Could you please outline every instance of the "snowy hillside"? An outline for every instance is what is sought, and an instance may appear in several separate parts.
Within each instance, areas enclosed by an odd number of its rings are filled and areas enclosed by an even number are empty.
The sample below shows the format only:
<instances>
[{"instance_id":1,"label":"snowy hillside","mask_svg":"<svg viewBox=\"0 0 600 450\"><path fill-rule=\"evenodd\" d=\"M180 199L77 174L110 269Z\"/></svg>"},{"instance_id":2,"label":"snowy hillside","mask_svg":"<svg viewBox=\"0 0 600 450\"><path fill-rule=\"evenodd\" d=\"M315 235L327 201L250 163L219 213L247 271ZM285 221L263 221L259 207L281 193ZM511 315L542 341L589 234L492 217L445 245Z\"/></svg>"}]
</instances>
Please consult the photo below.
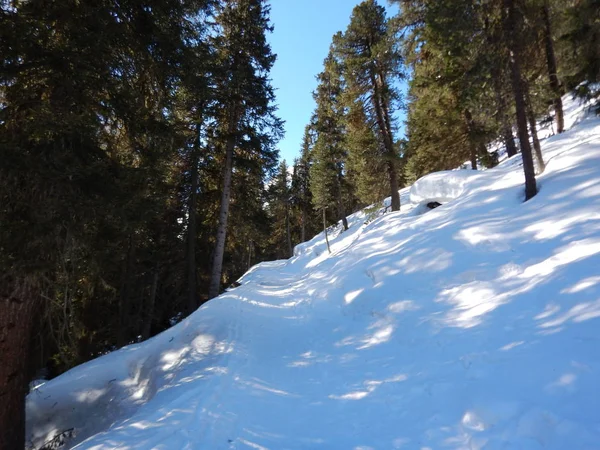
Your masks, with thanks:
<instances>
[{"instance_id":1,"label":"snowy hillside","mask_svg":"<svg viewBox=\"0 0 600 450\"><path fill-rule=\"evenodd\" d=\"M126 348L80 366L35 390L28 396L28 438L36 449L62 431L73 429L74 436L67 444L80 449L357 449L600 449L600 119L589 116L569 97L565 97L568 132L542 140L547 169L539 178L540 193L523 204L523 179L519 155L486 172L427 177L411 190L402 191L403 210L367 221L363 211L350 217L351 229L332 238L332 255L328 254L322 234L297 248L293 259L256 265L241 280L241 285L207 304L177 326L144 343ZM430 211L421 204L433 198L445 204Z\"/></svg>"}]
</instances>

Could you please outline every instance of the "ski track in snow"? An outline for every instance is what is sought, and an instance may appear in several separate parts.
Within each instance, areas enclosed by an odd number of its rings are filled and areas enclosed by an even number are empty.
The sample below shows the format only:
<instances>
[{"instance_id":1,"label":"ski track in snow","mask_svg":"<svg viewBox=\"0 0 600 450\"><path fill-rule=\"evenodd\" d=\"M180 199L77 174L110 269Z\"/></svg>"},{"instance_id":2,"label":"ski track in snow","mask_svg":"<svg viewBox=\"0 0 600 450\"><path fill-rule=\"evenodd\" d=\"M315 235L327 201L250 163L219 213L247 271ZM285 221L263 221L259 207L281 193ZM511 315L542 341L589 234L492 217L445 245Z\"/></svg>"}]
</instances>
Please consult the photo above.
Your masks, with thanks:
<instances>
[{"instance_id":1,"label":"ski track in snow","mask_svg":"<svg viewBox=\"0 0 600 450\"><path fill-rule=\"evenodd\" d=\"M520 155L465 180L461 173L444 185L435 182L437 174L422 180L413 200L420 203L439 197L449 202L429 212L409 201L409 189L401 190L402 212L386 214L367 223L364 211L349 216L350 230L331 238L332 254L327 253L323 234L297 247L293 259L259 264L242 277L240 285L208 303L183 322L144 343L133 345L78 367L32 391L27 400L28 438L35 449L62 430L76 428L69 446L79 449L357 449L600 449L600 119L586 115L583 106L565 96L567 125L573 129L555 137L541 130L547 169L538 179L540 193L524 204Z\"/></svg>"}]
</instances>

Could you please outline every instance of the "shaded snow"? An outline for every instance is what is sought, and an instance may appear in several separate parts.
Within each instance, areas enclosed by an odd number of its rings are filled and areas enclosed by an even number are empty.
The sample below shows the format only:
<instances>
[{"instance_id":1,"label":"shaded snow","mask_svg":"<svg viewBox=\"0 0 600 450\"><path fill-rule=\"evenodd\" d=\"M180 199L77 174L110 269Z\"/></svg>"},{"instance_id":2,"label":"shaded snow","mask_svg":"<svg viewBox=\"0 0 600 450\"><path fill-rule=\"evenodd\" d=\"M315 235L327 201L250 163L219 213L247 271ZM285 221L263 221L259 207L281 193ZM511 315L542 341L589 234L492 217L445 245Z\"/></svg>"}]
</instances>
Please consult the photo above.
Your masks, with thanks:
<instances>
[{"instance_id":1,"label":"shaded snow","mask_svg":"<svg viewBox=\"0 0 600 450\"><path fill-rule=\"evenodd\" d=\"M37 446L61 430L75 428L75 438L69 443L79 449L442 449L600 449L600 120L585 116L580 105L565 97L570 131L542 141L548 170L539 178L540 194L523 204L523 179L519 155L468 179L452 202L418 216L406 190L402 192L403 210L368 221L364 211L350 217L350 231L333 233L331 255L326 252L323 234L300 246L292 259L255 265L241 280L242 285L211 301L186 320L149 341L123 349L83 365L35 389L28 397L28 435Z\"/></svg>"}]
</instances>

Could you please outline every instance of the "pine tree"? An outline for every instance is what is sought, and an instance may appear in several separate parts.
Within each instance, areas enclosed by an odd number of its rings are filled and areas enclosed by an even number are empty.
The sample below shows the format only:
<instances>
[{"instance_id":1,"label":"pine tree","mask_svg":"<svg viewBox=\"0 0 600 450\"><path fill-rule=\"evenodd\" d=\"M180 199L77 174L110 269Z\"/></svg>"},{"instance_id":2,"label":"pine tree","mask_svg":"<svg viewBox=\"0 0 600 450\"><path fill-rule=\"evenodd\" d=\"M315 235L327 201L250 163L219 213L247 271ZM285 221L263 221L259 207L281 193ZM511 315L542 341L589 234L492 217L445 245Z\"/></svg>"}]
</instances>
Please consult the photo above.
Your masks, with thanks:
<instances>
[{"instance_id":1,"label":"pine tree","mask_svg":"<svg viewBox=\"0 0 600 450\"><path fill-rule=\"evenodd\" d=\"M515 0L503 0L503 9L504 41L510 56L509 62L512 87L515 103L518 133L521 149L525 179L525 200L529 200L536 195L537 191L534 166L527 125L526 96L524 82L522 77L521 60L522 56L521 41L521 23L515 4Z\"/></svg>"},{"instance_id":2,"label":"pine tree","mask_svg":"<svg viewBox=\"0 0 600 450\"><path fill-rule=\"evenodd\" d=\"M0 394L4 399L0 412L0 448L23 448L23 397L27 384L29 359L50 358L59 372L100 352L152 332L154 318L168 312L155 302L169 281L160 280L181 234L172 200L171 165L177 159L185 138L174 110L174 96L182 79L181 68L190 68L188 48L201 27L189 17L202 17L203 1L172 1L153 2L148 8L133 2L116 7L110 2L87 3L67 1L42 4L38 1L2 3L0 138L2 153L0 192L1 199L0 263L3 275L0 303L0 347L4 358L0 374ZM41 329L42 348L31 338L34 327Z\"/></svg>"},{"instance_id":3,"label":"pine tree","mask_svg":"<svg viewBox=\"0 0 600 450\"><path fill-rule=\"evenodd\" d=\"M565 8L560 24L561 28L559 33L560 39L566 46L562 53L567 61L563 66L564 78L568 89L575 89L579 96L588 97L599 96L600 90L594 87L594 83L600 82L600 5L598 0L580 0L567 2L566 8L563 1L558 3Z\"/></svg>"},{"instance_id":4,"label":"pine tree","mask_svg":"<svg viewBox=\"0 0 600 450\"><path fill-rule=\"evenodd\" d=\"M536 41L535 36L539 31L532 20L521 20L521 15L531 13L524 2L520 2L518 12L514 2L504 3L501 8L496 2L468 2L460 4L450 1L406 0L402 2L405 26L410 24L405 49L413 65L414 75L411 85L408 130L409 137L407 170L418 175L445 164L457 163L452 158L461 155L461 149L454 147L458 141L468 149L472 167L476 166L478 160L493 163L485 146L495 138L503 138L509 156L516 152L508 113L514 108L508 105L506 94L510 93L514 102L526 177L526 199L535 195L535 180L527 122L527 99L531 97L530 88L540 70L536 47L524 43ZM446 161L442 160L449 150L451 157ZM444 116L441 112L444 107L450 111Z\"/></svg>"},{"instance_id":5,"label":"pine tree","mask_svg":"<svg viewBox=\"0 0 600 450\"><path fill-rule=\"evenodd\" d=\"M553 95L552 100L555 112L557 128L558 133L564 132L564 115L562 101L561 97L564 93L558 77L558 73L552 23L551 18L550 4L549 0L544 0L540 8L543 22L542 29L545 50L549 84L550 89Z\"/></svg>"},{"instance_id":6,"label":"pine tree","mask_svg":"<svg viewBox=\"0 0 600 450\"><path fill-rule=\"evenodd\" d=\"M232 187L232 178L236 148L259 159L261 154L276 153L272 146L281 133L281 122L274 115L274 92L266 76L275 62L275 58L266 39L266 32L273 30L268 17L269 9L263 0L225 0L216 18L220 33L215 39L215 46L220 70L217 74L216 98L221 105L222 114L217 117L216 146L223 157L223 174L220 189L222 191L208 296L211 298L219 295L225 249Z\"/></svg>"},{"instance_id":7,"label":"pine tree","mask_svg":"<svg viewBox=\"0 0 600 450\"><path fill-rule=\"evenodd\" d=\"M184 148L186 171L182 181L187 183L187 203L186 207L187 215L186 240L187 290L187 302L186 311L189 315L198 308L200 301L198 287L197 247L198 235L198 200L200 185L201 169L201 162L208 153L206 130L208 120L215 115L215 109L219 107L215 104L214 92L209 79L215 68L215 55L203 40L197 38L206 36L197 32L196 39L192 40L195 44L187 51L182 82L178 91L176 107L181 120L186 139Z\"/></svg>"},{"instance_id":8,"label":"pine tree","mask_svg":"<svg viewBox=\"0 0 600 450\"><path fill-rule=\"evenodd\" d=\"M2 3L2 26L5 39L2 40L2 99L0 124L1 172L0 196L2 200L0 241L2 274L0 300L0 350L3 356L3 363L0 369L0 392L3 402L0 412L0 448L24 448L24 397L28 380L27 362L33 329L37 323L37 311L46 306L42 299L47 294L52 297L50 282L61 264L61 255L75 254L85 232L78 223L88 223L94 207L104 204L106 196L99 187L111 180L108 170L110 161L97 137L100 88L107 88L105 80L111 78L110 69L100 56L109 56L106 39L69 32L76 24L90 23L90 13L80 6L65 14L73 5L53 4L50 8L42 9L32 1L13 7ZM51 31L46 25L53 14L60 18ZM74 48L81 49L77 61L69 61L69 55ZM96 27L106 21L106 16L98 15Z\"/></svg>"},{"instance_id":9,"label":"pine tree","mask_svg":"<svg viewBox=\"0 0 600 450\"><path fill-rule=\"evenodd\" d=\"M286 161L282 160L270 186L268 194L269 204L269 208L273 221L273 226L271 234L271 240L277 259L284 259L293 256L293 250L291 232L291 192L289 182L289 178L288 167Z\"/></svg>"},{"instance_id":10,"label":"pine tree","mask_svg":"<svg viewBox=\"0 0 600 450\"><path fill-rule=\"evenodd\" d=\"M354 8L349 26L343 35L335 36L334 43L343 65L345 77L354 97L361 99L368 115L376 130L382 157L386 162L391 194L391 204L393 212L400 209L400 201L397 169L398 161L394 139L395 126L393 116L400 99L395 84L401 77L401 59L397 44L397 39L394 25L385 17L385 9L373 0L366 0Z\"/></svg>"},{"instance_id":11,"label":"pine tree","mask_svg":"<svg viewBox=\"0 0 600 450\"><path fill-rule=\"evenodd\" d=\"M317 231L311 226L313 222L311 213L313 209L312 196L309 179L311 163L311 150L314 144L314 140L313 131L310 125L306 126L301 148L301 156L294 162L291 184L291 199L293 207L299 210L300 232L299 238L300 242L305 242L308 236L312 236L313 231Z\"/></svg>"},{"instance_id":12,"label":"pine tree","mask_svg":"<svg viewBox=\"0 0 600 450\"><path fill-rule=\"evenodd\" d=\"M311 156L313 162L310 175L315 207L319 209L335 208L338 217L346 231L348 227L343 196L344 182L344 167L347 155L345 139L344 114L344 108L342 97L344 88L341 73L341 68L332 50L331 50L324 62L324 69L317 77L319 83L313 95L317 105L312 123L316 134L315 142Z\"/></svg>"},{"instance_id":13,"label":"pine tree","mask_svg":"<svg viewBox=\"0 0 600 450\"><path fill-rule=\"evenodd\" d=\"M486 55L494 55L487 60L486 66L489 66L489 74L492 79L496 109L494 116L498 130L499 138L503 141L508 158L514 156L518 153L517 145L514 139L509 96L510 92L508 88L508 56L504 50L502 35L502 28L487 16L484 20L483 31L486 39L485 48Z\"/></svg>"},{"instance_id":14,"label":"pine tree","mask_svg":"<svg viewBox=\"0 0 600 450\"><path fill-rule=\"evenodd\" d=\"M364 206L372 204L385 198L390 185L382 175L386 170L386 160L382 157L378 139L373 130L373 124L370 124L361 99L356 99L349 104L346 120L347 135L346 142L348 149L348 176L351 180L351 184L355 186L357 196Z\"/></svg>"}]
</instances>

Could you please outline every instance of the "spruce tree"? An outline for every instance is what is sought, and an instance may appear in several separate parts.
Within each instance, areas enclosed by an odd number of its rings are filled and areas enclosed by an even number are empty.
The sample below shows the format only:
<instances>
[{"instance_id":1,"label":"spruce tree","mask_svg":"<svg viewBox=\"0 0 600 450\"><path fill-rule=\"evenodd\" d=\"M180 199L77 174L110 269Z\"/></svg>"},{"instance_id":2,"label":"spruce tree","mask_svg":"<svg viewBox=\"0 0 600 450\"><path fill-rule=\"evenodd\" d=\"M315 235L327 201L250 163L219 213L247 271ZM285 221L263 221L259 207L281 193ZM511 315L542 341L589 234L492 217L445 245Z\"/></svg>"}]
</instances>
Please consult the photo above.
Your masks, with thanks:
<instances>
[{"instance_id":1,"label":"spruce tree","mask_svg":"<svg viewBox=\"0 0 600 450\"><path fill-rule=\"evenodd\" d=\"M515 104L518 134L523 162L523 168L525 176L525 200L527 201L536 195L537 191L534 166L527 124L526 97L524 81L522 75L522 64L521 60L522 56L522 28L521 19L519 15L515 4L515 0L503 0L502 6L503 8L502 14L504 29L504 41L507 49L510 55L509 62L512 87Z\"/></svg>"},{"instance_id":2,"label":"spruce tree","mask_svg":"<svg viewBox=\"0 0 600 450\"><path fill-rule=\"evenodd\" d=\"M542 20L542 31L545 50L549 84L552 95L552 101L555 113L557 132L561 134L564 130L564 116L562 100L561 98L564 93L558 77L558 72L555 48L553 28L551 18L551 9L549 0L544 0L540 8Z\"/></svg>"},{"instance_id":3,"label":"spruce tree","mask_svg":"<svg viewBox=\"0 0 600 450\"><path fill-rule=\"evenodd\" d=\"M271 240L277 259L283 259L291 257L293 253L292 239L291 234L291 192L289 182L289 178L288 167L286 161L282 160L274 177L269 188L268 197L269 209L273 222L273 227L271 233Z\"/></svg>"},{"instance_id":4,"label":"spruce tree","mask_svg":"<svg viewBox=\"0 0 600 450\"><path fill-rule=\"evenodd\" d=\"M118 345L149 335L163 309L156 300L169 281L160 279L175 256L171 249L178 244L181 231L173 199L172 171L185 137L174 109L174 97L182 81L182 68L191 68L188 49L202 26L195 18L203 18L204 1L158 1L143 9L136 2L115 6L109 2L86 3L78 2L2 2L0 135L1 160L0 261L3 276L0 303L0 347L4 358L0 374L0 394L4 400L0 412L0 448L23 448L23 399L29 375L27 370L31 361L49 358L58 373ZM34 327L42 330L43 347L31 341Z\"/></svg>"},{"instance_id":5,"label":"spruce tree","mask_svg":"<svg viewBox=\"0 0 600 450\"><path fill-rule=\"evenodd\" d=\"M565 82L568 89L576 89L577 94L583 97L588 97L598 96L600 89L594 88L594 83L600 82L600 6L598 0L581 0L568 3L561 17L559 36L560 41L566 45L562 52L563 56L567 61L563 70Z\"/></svg>"},{"instance_id":6,"label":"spruce tree","mask_svg":"<svg viewBox=\"0 0 600 450\"><path fill-rule=\"evenodd\" d=\"M222 157L223 168L222 181L220 186L221 196L208 296L211 298L219 295L228 226L229 209L231 198L233 169L237 150L259 160L265 155L267 159L277 151L273 149L274 143L281 133L282 122L274 116L274 92L267 76L275 61L275 57L266 39L266 33L272 30L269 20L269 9L264 0L224 0L219 12L215 20L218 27L218 33L214 41L220 70L216 75L216 97L220 105L221 113L217 115L217 127L215 133L215 145Z\"/></svg>"},{"instance_id":7,"label":"spruce tree","mask_svg":"<svg viewBox=\"0 0 600 450\"><path fill-rule=\"evenodd\" d=\"M312 236L311 232L316 231L312 226L312 209L313 211L312 196L309 178L311 163L311 150L314 144L314 140L313 131L310 125L306 125L305 131L302 142L300 157L296 159L293 169L291 184L291 199L293 207L298 210L300 234L299 238L300 242L305 242L308 236Z\"/></svg>"},{"instance_id":8,"label":"spruce tree","mask_svg":"<svg viewBox=\"0 0 600 450\"><path fill-rule=\"evenodd\" d=\"M373 124L369 122L362 99L349 100L346 124L347 133L346 144L348 148L348 176L351 180L351 184L355 187L357 196L364 206L372 204L385 197L390 185L382 175L386 170L386 160L382 158L380 145L374 130Z\"/></svg>"},{"instance_id":9,"label":"spruce tree","mask_svg":"<svg viewBox=\"0 0 600 450\"><path fill-rule=\"evenodd\" d=\"M392 211L400 210L400 201L397 168L399 156L396 151L394 135L395 131L394 114L399 105L399 94L396 88L396 83L402 76L401 65L402 61L398 47L398 42L393 23L385 17L385 9L373 0L366 0L354 8L349 26L343 34L334 37L334 43L344 68L344 73L348 86L354 97L361 99L371 122L374 126L381 150L381 158L386 161L390 192Z\"/></svg>"},{"instance_id":10,"label":"spruce tree","mask_svg":"<svg viewBox=\"0 0 600 450\"><path fill-rule=\"evenodd\" d=\"M342 101L343 87L341 68L332 50L331 49L324 62L324 69L317 77L319 83L313 95L317 105L312 123L316 134L315 142L311 156L312 161L311 172L311 186L314 198L315 207L319 209L331 208L337 211L338 220L342 221L344 231L348 229L343 195L344 183L344 168L347 155L345 138L344 113L344 106Z\"/></svg>"}]
</instances>

